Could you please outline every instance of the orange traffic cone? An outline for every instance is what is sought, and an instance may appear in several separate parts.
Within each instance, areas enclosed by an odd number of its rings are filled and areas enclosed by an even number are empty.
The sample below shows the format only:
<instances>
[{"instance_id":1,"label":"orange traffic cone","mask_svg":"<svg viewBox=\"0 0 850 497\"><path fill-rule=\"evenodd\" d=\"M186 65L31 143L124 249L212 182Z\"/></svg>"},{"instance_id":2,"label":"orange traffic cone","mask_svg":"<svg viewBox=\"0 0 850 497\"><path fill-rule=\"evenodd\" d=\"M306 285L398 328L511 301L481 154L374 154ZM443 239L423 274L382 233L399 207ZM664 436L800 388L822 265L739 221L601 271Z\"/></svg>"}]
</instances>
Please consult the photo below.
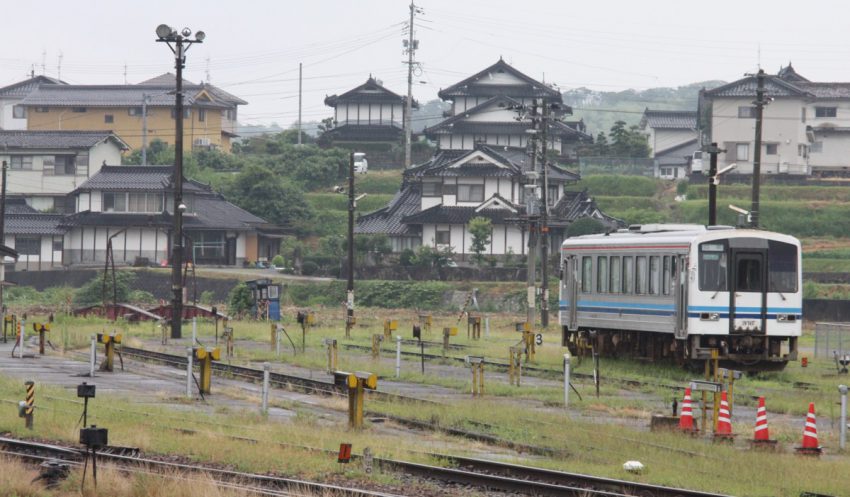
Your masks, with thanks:
<instances>
[{"instance_id":1,"label":"orange traffic cone","mask_svg":"<svg viewBox=\"0 0 850 497\"><path fill-rule=\"evenodd\" d=\"M818 439L814 403L810 403L808 413L805 424L803 433L802 446L796 448L797 453L805 455L821 455L822 449L818 443Z\"/></svg>"},{"instance_id":2,"label":"orange traffic cone","mask_svg":"<svg viewBox=\"0 0 850 497\"><path fill-rule=\"evenodd\" d=\"M690 431L695 432L697 429L694 423L691 401L691 390L688 386L685 391L679 423L679 428L684 431Z\"/></svg>"},{"instance_id":3,"label":"orange traffic cone","mask_svg":"<svg viewBox=\"0 0 850 497\"><path fill-rule=\"evenodd\" d=\"M769 439L769 435L764 396L759 397L754 436L753 440L751 442L754 447L774 447L777 442L778 441Z\"/></svg>"},{"instance_id":4,"label":"orange traffic cone","mask_svg":"<svg viewBox=\"0 0 850 497\"><path fill-rule=\"evenodd\" d=\"M721 398L718 416L717 428L714 433L715 440L716 439L730 440L733 436L731 422L731 417L727 397L727 392L721 392Z\"/></svg>"}]
</instances>

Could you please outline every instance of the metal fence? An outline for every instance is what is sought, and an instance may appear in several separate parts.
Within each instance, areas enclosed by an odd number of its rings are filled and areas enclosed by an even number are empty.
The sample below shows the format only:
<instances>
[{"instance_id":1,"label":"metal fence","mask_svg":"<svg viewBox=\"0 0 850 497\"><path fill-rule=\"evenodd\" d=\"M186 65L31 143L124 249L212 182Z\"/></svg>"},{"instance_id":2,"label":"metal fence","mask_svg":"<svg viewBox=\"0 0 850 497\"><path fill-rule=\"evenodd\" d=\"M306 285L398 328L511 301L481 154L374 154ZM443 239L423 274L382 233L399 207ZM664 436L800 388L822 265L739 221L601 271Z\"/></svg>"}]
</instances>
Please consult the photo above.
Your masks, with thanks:
<instances>
[{"instance_id":1,"label":"metal fence","mask_svg":"<svg viewBox=\"0 0 850 497\"><path fill-rule=\"evenodd\" d=\"M815 358L832 358L837 351L839 357L850 353L850 323L834 323L816 322L815 335Z\"/></svg>"}]
</instances>

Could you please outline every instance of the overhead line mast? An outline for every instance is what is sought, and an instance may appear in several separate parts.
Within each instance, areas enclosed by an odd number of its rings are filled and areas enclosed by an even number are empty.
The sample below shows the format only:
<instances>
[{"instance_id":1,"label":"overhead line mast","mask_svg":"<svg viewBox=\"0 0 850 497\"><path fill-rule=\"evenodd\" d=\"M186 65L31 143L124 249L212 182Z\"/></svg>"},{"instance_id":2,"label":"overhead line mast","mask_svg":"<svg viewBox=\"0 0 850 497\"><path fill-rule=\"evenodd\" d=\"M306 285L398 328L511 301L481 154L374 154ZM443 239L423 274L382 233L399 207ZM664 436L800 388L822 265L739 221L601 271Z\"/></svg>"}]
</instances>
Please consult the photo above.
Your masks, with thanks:
<instances>
[{"instance_id":1,"label":"overhead line mast","mask_svg":"<svg viewBox=\"0 0 850 497\"><path fill-rule=\"evenodd\" d=\"M408 82L407 96L405 104L404 123L404 168L409 168L411 165L411 148L412 132L411 127L412 105L413 95L412 97L413 69L415 64L417 64L414 60L415 53L418 48L418 40L414 39L414 28L415 14L424 12L417 7L412 0L409 7L410 13L408 28L408 38L403 40L404 50L408 55L408 60L405 62L408 66L407 82Z\"/></svg>"}]
</instances>

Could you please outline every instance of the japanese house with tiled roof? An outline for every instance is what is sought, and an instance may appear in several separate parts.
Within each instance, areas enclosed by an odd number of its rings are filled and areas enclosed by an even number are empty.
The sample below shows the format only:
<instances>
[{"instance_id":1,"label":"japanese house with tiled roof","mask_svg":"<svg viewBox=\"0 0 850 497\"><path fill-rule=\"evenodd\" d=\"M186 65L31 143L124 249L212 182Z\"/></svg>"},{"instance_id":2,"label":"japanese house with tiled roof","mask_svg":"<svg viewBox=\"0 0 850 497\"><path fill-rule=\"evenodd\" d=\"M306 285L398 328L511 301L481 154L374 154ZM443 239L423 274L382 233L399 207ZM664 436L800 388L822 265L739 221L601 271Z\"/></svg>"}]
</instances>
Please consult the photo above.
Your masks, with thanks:
<instances>
[{"instance_id":1,"label":"japanese house with tiled roof","mask_svg":"<svg viewBox=\"0 0 850 497\"><path fill-rule=\"evenodd\" d=\"M518 105L531 105L536 98L539 103L563 104L559 92L521 73L500 59L496 64L440 92L439 97L452 102L452 115L437 125L426 129L425 134L437 142L438 149L430 160L406 170L400 190L386 207L360 217L356 229L359 234L387 234L394 252L426 245L450 249L463 256L471 253L471 238L466 225L474 217L486 217L492 221L491 241L487 253L491 255L526 254L527 234L521 220L526 211L525 187L533 176L531 158L527 152L530 123L516 121ZM577 182L579 177L557 163L570 157L576 143L591 140L584 132L562 123L556 123L547 144L552 161L548 163L548 195L552 217L553 244L557 245L568 223L580 217L591 216L613 226L617 221L603 214L585 192L565 194L565 185Z\"/></svg>"},{"instance_id":2,"label":"japanese house with tiled roof","mask_svg":"<svg viewBox=\"0 0 850 497\"><path fill-rule=\"evenodd\" d=\"M333 129L328 132L328 138L335 143L400 143L403 132L403 127L406 97L397 94L388 89L378 80L370 75L365 83L339 95L332 95L325 98L324 105L334 108ZM419 106L414 100L413 107Z\"/></svg>"},{"instance_id":3,"label":"japanese house with tiled roof","mask_svg":"<svg viewBox=\"0 0 850 497\"><path fill-rule=\"evenodd\" d=\"M850 173L850 82L813 82L802 76L790 64L773 75L765 75L765 95L771 100L764 110L761 174L824 175ZM710 90L701 90L698 108L701 144L715 142L726 151L718 156L718 168L734 163L738 165L737 174L752 174L755 115L754 101L758 82L754 75Z\"/></svg>"},{"instance_id":4,"label":"japanese house with tiled roof","mask_svg":"<svg viewBox=\"0 0 850 497\"><path fill-rule=\"evenodd\" d=\"M83 131L111 129L132 149L141 148L145 134L149 144L154 138L173 145L175 135L174 92L176 80L173 74L167 73L152 79L131 85L91 85L39 84L17 104L26 112L27 130L74 130ZM238 106L248 103L216 86L204 83L197 84L184 80L184 146L186 150L216 148L226 152L230 151L232 138L237 136L235 132Z\"/></svg>"},{"instance_id":5,"label":"japanese house with tiled roof","mask_svg":"<svg viewBox=\"0 0 850 497\"><path fill-rule=\"evenodd\" d=\"M689 172L689 166L694 153L699 150L697 123L697 112L681 110L652 110L646 107L639 126L648 134L648 141L654 161L655 177L670 179L684 178Z\"/></svg>"},{"instance_id":6,"label":"japanese house with tiled roof","mask_svg":"<svg viewBox=\"0 0 850 497\"><path fill-rule=\"evenodd\" d=\"M58 213L73 212L73 207L69 207L66 201L68 194L98 172L103 164L120 164L122 152L128 149L128 145L110 131L12 131L0 130L0 162L4 161L8 164L7 177L7 194L22 197L37 211L49 211Z\"/></svg>"},{"instance_id":7,"label":"japanese house with tiled roof","mask_svg":"<svg viewBox=\"0 0 850 497\"><path fill-rule=\"evenodd\" d=\"M37 76L33 74L30 78L0 88L0 130L23 130L27 129L27 118L26 107L20 104L22 100L40 85L63 85L67 83L57 79L42 75Z\"/></svg>"}]
</instances>

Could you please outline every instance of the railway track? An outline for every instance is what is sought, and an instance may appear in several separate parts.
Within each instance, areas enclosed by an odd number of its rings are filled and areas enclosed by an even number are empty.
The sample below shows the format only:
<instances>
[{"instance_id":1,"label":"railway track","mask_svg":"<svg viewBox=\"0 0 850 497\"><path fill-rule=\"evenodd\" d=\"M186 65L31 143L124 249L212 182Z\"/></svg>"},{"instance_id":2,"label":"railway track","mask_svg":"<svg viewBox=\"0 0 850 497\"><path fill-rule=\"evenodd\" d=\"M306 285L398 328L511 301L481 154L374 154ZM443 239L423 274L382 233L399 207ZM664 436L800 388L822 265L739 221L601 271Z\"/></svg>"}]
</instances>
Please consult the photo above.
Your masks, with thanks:
<instances>
[{"instance_id":1,"label":"railway track","mask_svg":"<svg viewBox=\"0 0 850 497\"><path fill-rule=\"evenodd\" d=\"M251 493L270 495L337 495L343 497L399 497L395 494L391 494L303 480L228 470L212 466L172 462L137 456L130 456L104 451L97 454L99 461L108 463L123 471L135 472L139 471L148 472L153 471L164 474L183 473L203 474L214 480L231 488L247 490ZM26 460L39 462L50 460L74 466L82 464L84 453L78 449L5 437L0 437L0 454Z\"/></svg>"},{"instance_id":2,"label":"railway track","mask_svg":"<svg viewBox=\"0 0 850 497\"><path fill-rule=\"evenodd\" d=\"M630 497L728 497L720 494L660 486L574 473L564 472L472 458L429 454L434 458L444 461L453 467L437 466L377 457L373 461L383 469L448 484L456 484L475 487L482 490L508 492L525 495L563 497ZM141 468L163 472L205 473L217 481L247 483L251 488L292 489L326 492L333 491L333 495L357 497L387 496L391 494L285 478L226 470L208 466L169 462L138 456L103 453L98 457L123 468ZM60 459L74 465L80 464L82 454L79 450L57 445L0 437L0 453L30 460ZM335 453L324 451L330 457L335 457Z\"/></svg>"}]
</instances>

